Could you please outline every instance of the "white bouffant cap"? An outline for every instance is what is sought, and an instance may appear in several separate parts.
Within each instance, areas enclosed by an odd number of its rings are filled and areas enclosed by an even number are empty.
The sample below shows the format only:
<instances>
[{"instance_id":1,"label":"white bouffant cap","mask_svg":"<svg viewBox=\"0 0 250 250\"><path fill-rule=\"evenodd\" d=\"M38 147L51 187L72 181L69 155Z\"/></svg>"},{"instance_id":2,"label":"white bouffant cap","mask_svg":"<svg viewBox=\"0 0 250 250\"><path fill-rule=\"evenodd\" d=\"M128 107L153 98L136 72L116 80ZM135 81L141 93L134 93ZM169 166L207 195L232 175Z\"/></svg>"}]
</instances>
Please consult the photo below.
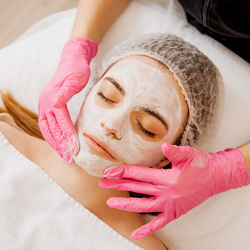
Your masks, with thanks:
<instances>
[{"instance_id":1,"label":"white bouffant cap","mask_svg":"<svg viewBox=\"0 0 250 250\"><path fill-rule=\"evenodd\" d=\"M189 118L181 138L180 145L185 145L196 146L200 137L207 135L206 131L210 129L209 125L213 124L216 117L219 102L222 95L223 88L223 84L221 76L217 68L210 59L194 46L180 38L172 34L166 33L150 33L131 39L124 41L109 51L104 58L97 72L98 77L102 76L111 65L120 59L132 55L145 55L156 59L165 65L174 75L185 97L189 110Z\"/></svg>"}]
</instances>

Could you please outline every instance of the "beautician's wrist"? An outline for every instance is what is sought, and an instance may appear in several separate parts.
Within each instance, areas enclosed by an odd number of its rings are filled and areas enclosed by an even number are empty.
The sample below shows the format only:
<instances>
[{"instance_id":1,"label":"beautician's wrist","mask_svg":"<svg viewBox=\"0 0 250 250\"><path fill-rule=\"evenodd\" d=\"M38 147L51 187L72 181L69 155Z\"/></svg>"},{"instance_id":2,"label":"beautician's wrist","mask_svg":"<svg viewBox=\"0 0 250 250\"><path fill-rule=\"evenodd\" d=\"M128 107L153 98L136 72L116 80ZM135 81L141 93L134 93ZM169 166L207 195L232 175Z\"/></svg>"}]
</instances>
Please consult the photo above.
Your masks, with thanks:
<instances>
[{"instance_id":1,"label":"beautician's wrist","mask_svg":"<svg viewBox=\"0 0 250 250\"><path fill-rule=\"evenodd\" d=\"M214 194L217 194L229 190L233 188L237 188L248 185L250 184L250 175L243 157L241 151L236 148L228 148L220 152L215 153L211 153L211 157L209 160L209 165L215 167L214 182L213 186Z\"/></svg>"},{"instance_id":2,"label":"beautician's wrist","mask_svg":"<svg viewBox=\"0 0 250 250\"><path fill-rule=\"evenodd\" d=\"M243 145L242 145L237 148L241 153L243 157L248 170L249 175L250 173L250 141L248 141L248 142Z\"/></svg>"},{"instance_id":3,"label":"beautician's wrist","mask_svg":"<svg viewBox=\"0 0 250 250\"><path fill-rule=\"evenodd\" d=\"M81 31L77 31L73 30L72 31L70 35L69 40L70 40L75 37L78 37L87 38L95 42L95 43L99 44L102 38L101 32L95 32L95 30L82 29Z\"/></svg>"}]
</instances>

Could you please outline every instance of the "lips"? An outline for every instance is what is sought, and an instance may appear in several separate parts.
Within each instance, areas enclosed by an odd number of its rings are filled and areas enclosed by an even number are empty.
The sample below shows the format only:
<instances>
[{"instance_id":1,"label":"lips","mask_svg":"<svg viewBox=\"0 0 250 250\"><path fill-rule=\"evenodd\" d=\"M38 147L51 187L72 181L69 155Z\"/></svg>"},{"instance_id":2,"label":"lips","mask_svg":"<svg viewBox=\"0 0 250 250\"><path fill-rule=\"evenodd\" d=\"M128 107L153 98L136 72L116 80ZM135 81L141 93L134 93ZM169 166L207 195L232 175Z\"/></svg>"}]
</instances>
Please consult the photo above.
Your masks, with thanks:
<instances>
[{"instance_id":1,"label":"lips","mask_svg":"<svg viewBox=\"0 0 250 250\"><path fill-rule=\"evenodd\" d=\"M100 157L108 160L114 162L124 162L103 142L102 142L95 137L94 136L83 133L83 135L85 138L87 144L93 153Z\"/></svg>"}]
</instances>

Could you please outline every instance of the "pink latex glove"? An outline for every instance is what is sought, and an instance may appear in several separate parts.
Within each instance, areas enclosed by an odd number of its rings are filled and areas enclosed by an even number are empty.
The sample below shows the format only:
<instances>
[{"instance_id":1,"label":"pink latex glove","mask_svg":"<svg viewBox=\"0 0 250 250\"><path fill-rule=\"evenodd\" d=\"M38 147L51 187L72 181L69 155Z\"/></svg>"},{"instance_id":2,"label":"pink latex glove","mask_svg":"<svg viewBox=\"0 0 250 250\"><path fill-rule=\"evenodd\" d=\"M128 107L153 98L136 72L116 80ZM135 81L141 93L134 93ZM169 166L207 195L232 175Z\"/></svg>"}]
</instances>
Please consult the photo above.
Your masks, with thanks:
<instances>
[{"instance_id":1,"label":"pink latex glove","mask_svg":"<svg viewBox=\"0 0 250 250\"><path fill-rule=\"evenodd\" d=\"M162 151L167 158L172 162L172 169L158 169L135 166L120 166L106 170L104 176L110 178L103 178L99 183L100 187L131 191L153 196L149 198L122 198L114 197L107 200L107 204L111 207L134 212L160 212L160 214L154 219L133 232L132 237L133 240L144 238L173 220L197 206L212 196L230 189L239 187L250 184L250 177L243 157L240 151L236 149L228 149L215 153L208 153L189 146L174 146L166 143L162 145Z\"/></svg>"},{"instance_id":2,"label":"pink latex glove","mask_svg":"<svg viewBox=\"0 0 250 250\"><path fill-rule=\"evenodd\" d=\"M65 44L61 55L61 59L56 72L41 93L39 98L38 117L38 121L41 132L46 141L56 150L58 154L68 162L72 164L72 155L77 152L79 148L77 136L75 136L75 129L70 117L66 104L72 97L83 89L89 80L90 72L89 64L91 60L97 53L98 45L90 39L79 37L74 37Z\"/></svg>"}]
</instances>

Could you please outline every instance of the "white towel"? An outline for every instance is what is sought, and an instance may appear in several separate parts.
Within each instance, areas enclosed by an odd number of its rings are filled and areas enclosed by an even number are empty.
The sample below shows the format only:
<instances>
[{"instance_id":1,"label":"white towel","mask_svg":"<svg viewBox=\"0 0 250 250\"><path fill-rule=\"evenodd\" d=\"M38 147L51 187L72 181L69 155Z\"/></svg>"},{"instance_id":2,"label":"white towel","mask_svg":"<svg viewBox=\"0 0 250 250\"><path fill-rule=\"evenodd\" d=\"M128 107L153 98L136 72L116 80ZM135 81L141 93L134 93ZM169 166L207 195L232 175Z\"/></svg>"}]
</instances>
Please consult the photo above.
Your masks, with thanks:
<instances>
[{"instance_id":1,"label":"white towel","mask_svg":"<svg viewBox=\"0 0 250 250\"><path fill-rule=\"evenodd\" d=\"M119 234L71 197L44 172L36 165L14 148L8 141L0 131L0 250L89 250L93 250L142 249Z\"/></svg>"}]
</instances>

